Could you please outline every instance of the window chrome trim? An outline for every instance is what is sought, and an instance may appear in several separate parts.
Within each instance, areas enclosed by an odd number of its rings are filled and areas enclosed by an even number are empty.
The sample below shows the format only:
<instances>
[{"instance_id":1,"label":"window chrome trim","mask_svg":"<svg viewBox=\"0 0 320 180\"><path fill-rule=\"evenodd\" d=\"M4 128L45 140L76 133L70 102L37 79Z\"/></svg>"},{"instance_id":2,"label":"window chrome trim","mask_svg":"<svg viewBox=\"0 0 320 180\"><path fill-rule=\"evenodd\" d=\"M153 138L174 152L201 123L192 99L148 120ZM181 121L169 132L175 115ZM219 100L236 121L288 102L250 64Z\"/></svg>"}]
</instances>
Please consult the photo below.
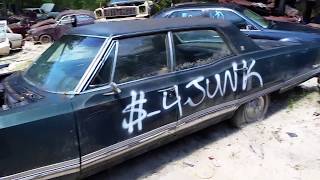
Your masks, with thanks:
<instances>
[{"instance_id":1,"label":"window chrome trim","mask_svg":"<svg viewBox=\"0 0 320 180\"><path fill-rule=\"evenodd\" d=\"M101 60L106 50L109 46L109 43L110 45L112 39L111 38L107 38L109 39L106 39L95 57L92 61L91 63L80 80L74 91L75 94L80 94L80 93L84 88L88 82L88 79L91 77L92 73L96 68L98 64Z\"/></svg>"},{"instance_id":2,"label":"window chrome trim","mask_svg":"<svg viewBox=\"0 0 320 180\"><path fill-rule=\"evenodd\" d=\"M116 47L115 52L115 57L114 57L112 70L111 77L111 82L115 81L114 80L115 70L117 62L118 56L119 46L119 42L120 41L116 40L115 49Z\"/></svg>"},{"instance_id":3,"label":"window chrome trim","mask_svg":"<svg viewBox=\"0 0 320 180\"><path fill-rule=\"evenodd\" d=\"M70 160L49 165L25 171L10 175L2 177L0 177L0 180L13 180L11 179L19 180L40 179L49 179L58 177L66 175L75 173L80 172L80 158L76 158Z\"/></svg>"},{"instance_id":4,"label":"window chrome trim","mask_svg":"<svg viewBox=\"0 0 320 180\"><path fill-rule=\"evenodd\" d=\"M107 51L104 55L100 61L97 66L92 73L91 77L88 80L88 81L83 89L84 89L83 92L86 92L91 90L92 89L87 89L90 84L97 73L99 73L99 72L106 62L110 55L113 50L116 46L115 42L111 42ZM99 88L104 87L108 85L112 82L112 72L110 72L110 80L109 82L105 84L101 84L101 86L100 87L96 87ZM112 61L112 66L113 66L113 62ZM96 88L92 88L95 89L96 89ZM111 60L113 61L115 60Z\"/></svg>"},{"instance_id":5,"label":"window chrome trim","mask_svg":"<svg viewBox=\"0 0 320 180\"><path fill-rule=\"evenodd\" d=\"M173 36L171 31L170 30L167 34L168 43L169 53L168 51L169 55L170 67L171 72L175 71L174 70L175 64L175 54L174 47Z\"/></svg>"}]
</instances>

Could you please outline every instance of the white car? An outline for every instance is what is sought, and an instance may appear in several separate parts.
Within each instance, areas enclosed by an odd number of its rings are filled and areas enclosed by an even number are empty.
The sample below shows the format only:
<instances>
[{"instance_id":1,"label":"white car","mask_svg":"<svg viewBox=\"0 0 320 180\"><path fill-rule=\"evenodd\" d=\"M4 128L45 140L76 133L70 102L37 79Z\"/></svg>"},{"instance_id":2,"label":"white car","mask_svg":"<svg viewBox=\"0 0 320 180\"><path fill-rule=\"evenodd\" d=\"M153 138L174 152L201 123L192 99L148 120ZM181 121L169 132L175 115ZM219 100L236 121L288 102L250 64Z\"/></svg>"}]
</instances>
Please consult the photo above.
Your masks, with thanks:
<instances>
[{"instance_id":1,"label":"white car","mask_svg":"<svg viewBox=\"0 0 320 180\"><path fill-rule=\"evenodd\" d=\"M4 55L8 55L10 52L10 46L9 39L7 38L0 38L0 56Z\"/></svg>"},{"instance_id":2,"label":"white car","mask_svg":"<svg viewBox=\"0 0 320 180\"><path fill-rule=\"evenodd\" d=\"M8 26L6 35L9 40L10 45L10 49L12 50L22 48L22 47L24 44L23 36L20 34L13 33L11 29Z\"/></svg>"}]
</instances>

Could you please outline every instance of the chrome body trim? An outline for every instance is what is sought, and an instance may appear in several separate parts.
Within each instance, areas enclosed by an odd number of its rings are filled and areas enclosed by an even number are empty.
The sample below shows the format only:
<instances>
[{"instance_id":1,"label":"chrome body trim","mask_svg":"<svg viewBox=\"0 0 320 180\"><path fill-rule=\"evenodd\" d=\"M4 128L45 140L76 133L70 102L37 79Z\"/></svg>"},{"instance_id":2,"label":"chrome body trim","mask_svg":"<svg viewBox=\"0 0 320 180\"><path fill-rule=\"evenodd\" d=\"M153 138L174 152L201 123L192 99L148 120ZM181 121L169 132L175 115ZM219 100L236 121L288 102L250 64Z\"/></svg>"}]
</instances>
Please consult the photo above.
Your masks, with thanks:
<instances>
[{"instance_id":1,"label":"chrome body trim","mask_svg":"<svg viewBox=\"0 0 320 180\"><path fill-rule=\"evenodd\" d=\"M171 130L173 130L176 126L177 122L173 122L168 124L148 132L129 139L123 141L105 148L99 150L89 154L82 156L82 168L86 168L92 165L102 162L106 160L111 159L114 154L121 154L122 149L123 150L128 151L127 148L131 149L132 148L139 145L141 143L149 142L149 141L153 140L158 136L160 136L165 133L168 134L172 134Z\"/></svg>"},{"instance_id":2,"label":"chrome body trim","mask_svg":"<svg viewBox=\"0 0 320 180\"><path fill-rule=\"evenodd\" d=\"M20 180L39 179L48 179L57 177L74 173L79 172L80 172L80 158L75 158L77 159L74 159L58 163L46 166L41 167L34 169L26 171L11 175L3 177L0 177L0 180L13 180L11 179Z\"/></svg>"}]
</instances>

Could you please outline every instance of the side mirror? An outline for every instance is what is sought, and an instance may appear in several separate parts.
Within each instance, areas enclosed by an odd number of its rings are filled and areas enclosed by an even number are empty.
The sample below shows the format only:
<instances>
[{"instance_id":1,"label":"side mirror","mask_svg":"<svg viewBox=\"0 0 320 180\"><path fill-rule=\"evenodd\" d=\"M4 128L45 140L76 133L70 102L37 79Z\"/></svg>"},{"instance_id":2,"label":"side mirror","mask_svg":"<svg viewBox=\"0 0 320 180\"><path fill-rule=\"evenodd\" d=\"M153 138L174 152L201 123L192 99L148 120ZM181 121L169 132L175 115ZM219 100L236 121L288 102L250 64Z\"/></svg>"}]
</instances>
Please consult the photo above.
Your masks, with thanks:
<instances>
[{"instance_id":1,"label":"side mirror","mask_svg":"<svg viewBox=\"0 0 320 180\"><path fill-rule=\"evenodd\" d=\"M116 83L112 82L111 81L110 85L114 93L115 91L116 94L120 94L122 91L121 90Z\"/></svg>"},{"instance_id":2,"label":"side mirror","mask_svg":"<svg viewBox=\"0 0 320 180\"><path fill-rule=\"evenodd\" d=\"M111 95L120 94L122 91L121 90L116 83L112 82L111 81L110 86L112 90L113 91L103 94L103 95L107 96Z\"/></svg>"},{"instance_id":3,"label":"side mirror","mask_svg":"<svg viewBox=\"0 0 320 180\"><path fill-rule=\"evenodd\" d=\"M251 25L246 25L246 30L255 30L255 28Z\"/></svg>"}]
</instances>

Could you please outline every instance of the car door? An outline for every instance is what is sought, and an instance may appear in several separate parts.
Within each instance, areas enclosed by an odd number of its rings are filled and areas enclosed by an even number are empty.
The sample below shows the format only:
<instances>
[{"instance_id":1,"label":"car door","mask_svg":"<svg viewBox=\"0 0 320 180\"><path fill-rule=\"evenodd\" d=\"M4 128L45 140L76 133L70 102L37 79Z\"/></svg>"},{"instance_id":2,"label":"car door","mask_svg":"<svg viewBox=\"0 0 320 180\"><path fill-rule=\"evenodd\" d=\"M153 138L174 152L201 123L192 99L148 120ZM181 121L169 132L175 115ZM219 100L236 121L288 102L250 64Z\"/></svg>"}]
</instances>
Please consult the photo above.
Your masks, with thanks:
<instances>
[{"instance_id":1,"label":"car door","mask_svg":"<svg viewBox=\"0 0 320 180\"><path fill-rule=\"evenodd\" d=\"M175 62L176 82L178 83L179 91L181 97L182 111L178 118L179 120L179 125L196 120L200 117L215 111L220 108L220 110L227 107L229 102L235 100L236 92L239 88L238 80L238 71L241 71L242 67L242 60L238 59L218 32L214 30L194 30L190 31L172 32L175 56ZM234 110L234 106L230 105L230 109Z\"/></svg>"},{"instance_id":2,"label":"car door","mask_svg":"<svg viewBox=\"0 0 320 180\"><path fill-rule=\"evenodd\" d=\"M171 105L176 99L173 78L174 74L170 73L171 69L171 64L168 57L167 34L162 34L146 35L117 40L113 42L104 58L105 62L92 79L86 90L81 94L74 98L73 105L75 109L78 122L80 143L81 145L82 167L84 168L99 162L121 152L135 147L155 139L160 136L171 132L176 126L178 106Z\"/></svg>"}]
</instances>

